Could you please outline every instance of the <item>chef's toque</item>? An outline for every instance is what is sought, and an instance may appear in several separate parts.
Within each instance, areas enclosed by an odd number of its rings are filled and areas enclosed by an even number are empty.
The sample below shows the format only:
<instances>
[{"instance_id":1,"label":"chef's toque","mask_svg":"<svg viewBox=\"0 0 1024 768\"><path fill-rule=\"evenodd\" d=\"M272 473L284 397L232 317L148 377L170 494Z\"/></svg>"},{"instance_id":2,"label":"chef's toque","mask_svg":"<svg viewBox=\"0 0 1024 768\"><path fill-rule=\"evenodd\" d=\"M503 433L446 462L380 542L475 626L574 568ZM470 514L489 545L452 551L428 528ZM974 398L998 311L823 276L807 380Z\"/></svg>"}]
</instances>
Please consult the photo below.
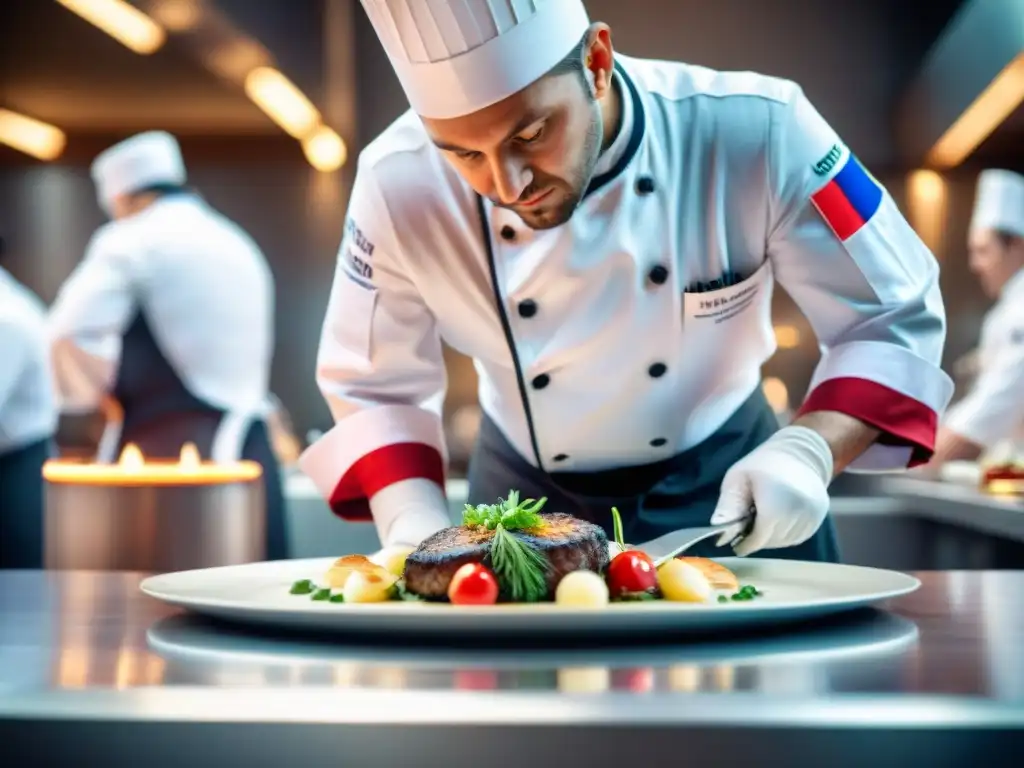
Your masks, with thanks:
<instances>
[{"instance_id":1,"label":"chef's toque","mask_svg":"<svg viewBox=\"0 0 1024 768\"><path fill-rule=\"evenodd\" d=\"M91 167L91 174L96 187L100 204L109 214L114 197L135 192L157 184L183 185L186 180L186 171L178 142L169 134L160 130L138 134L107 149L96 158Z\"/></svg>"},{"instance_id":2,"label":"chef's toque","mask_svg":"<svg viewBox=\"0 0 1024 768\"><path fill-rule=\"evenodd\" d=\"M412 108L423 117L442 119L467 115L505 99L539 79L573 50L590 26L582 0L360 0L394 68Z\"/></svg>"},{"instance_id":3,"label":"chef's toque","mask_svg":"<svg viewBox=\"0 0 1024 768\"><path fill-rule=\"evenodd\" d=\"M1024 237L1024 176L1010 171L998 169L990 169L982 172L979 176L974 209L971 222L971 230L990 228Z\"/></svg>"}]
</instances>

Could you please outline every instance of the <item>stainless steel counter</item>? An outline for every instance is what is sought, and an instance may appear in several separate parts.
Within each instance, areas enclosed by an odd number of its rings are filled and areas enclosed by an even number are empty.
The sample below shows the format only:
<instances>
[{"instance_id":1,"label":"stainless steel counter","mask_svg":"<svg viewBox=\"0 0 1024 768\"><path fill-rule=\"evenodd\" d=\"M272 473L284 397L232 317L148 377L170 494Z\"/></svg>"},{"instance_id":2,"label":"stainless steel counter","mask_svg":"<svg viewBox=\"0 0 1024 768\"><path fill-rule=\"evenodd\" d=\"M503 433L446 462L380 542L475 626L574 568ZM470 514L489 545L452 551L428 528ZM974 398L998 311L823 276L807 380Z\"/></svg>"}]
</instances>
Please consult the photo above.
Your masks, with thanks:
<instances>
[{"instance_id":1,"label":"stainless steel counter","mask_svg":"<svg viewBox=\"0 0 1024 768\"><path fill-rule=\"evenodd\" d=\"M1024 715L1024 571L922 573L923 589L880 610L859 612L832 621L765 634L669 643L650 637L633 646L588 648L409 647L390 637L359 646L338 637L271 636L195 619L143 596L137 589L141 574L0 572L0 748L4 755L31 755L26 765L72 760L79 764L212 765L438 765L621 764L615 761L686 756L686 765L967 765L976 750L985 749L985 765L1016 764Z\"/></svg>"}]
</instances>

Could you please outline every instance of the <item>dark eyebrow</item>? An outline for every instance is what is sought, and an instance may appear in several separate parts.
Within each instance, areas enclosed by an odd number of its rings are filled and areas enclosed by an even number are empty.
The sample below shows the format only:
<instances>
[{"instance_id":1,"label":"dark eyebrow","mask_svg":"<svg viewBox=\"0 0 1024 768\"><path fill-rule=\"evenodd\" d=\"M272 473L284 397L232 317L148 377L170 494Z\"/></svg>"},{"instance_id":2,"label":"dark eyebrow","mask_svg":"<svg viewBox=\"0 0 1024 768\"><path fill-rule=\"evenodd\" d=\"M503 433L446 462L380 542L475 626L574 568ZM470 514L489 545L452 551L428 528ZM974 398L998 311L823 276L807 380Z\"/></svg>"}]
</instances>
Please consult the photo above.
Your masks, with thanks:
<instances>
[{"instance_id":1,"label":"dark eyebrow","mask_svg":"<svg viewBox=\"0 0 1024 768\"><path fill-rule=\"evenodd\" d=\"M500 143L504 143L526 128L533 124L549 117L549 115L539 115L531 113L526 113L506 135ZM431 137L432 140L436 147L444 151L457 152L471 152L476 150L470 150L460 146L440 141Z\"/></svg>"}]
</instances>

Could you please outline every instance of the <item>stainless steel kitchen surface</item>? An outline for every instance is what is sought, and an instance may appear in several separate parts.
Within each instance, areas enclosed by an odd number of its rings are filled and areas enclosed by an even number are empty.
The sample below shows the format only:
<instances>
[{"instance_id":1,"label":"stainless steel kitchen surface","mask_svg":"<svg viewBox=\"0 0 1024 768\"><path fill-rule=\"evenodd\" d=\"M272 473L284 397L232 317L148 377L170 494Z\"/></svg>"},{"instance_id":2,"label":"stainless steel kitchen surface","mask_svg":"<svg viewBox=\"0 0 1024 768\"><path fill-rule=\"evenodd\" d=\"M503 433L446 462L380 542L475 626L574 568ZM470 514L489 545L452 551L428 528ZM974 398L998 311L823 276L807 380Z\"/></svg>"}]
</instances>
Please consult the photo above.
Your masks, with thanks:
<instances>
[{"instance_id":1,"label":"stainless steel kitchen surface","mask_svg":"<svg viewBox=\"0 0 1024 768\"><path fill-rule=\"evenodd\" d=\"M560 751L572 753L571 763L605 764L642 755L687 755L687 765L910 765L965 765L984 748L986 765L1010 764L1024 727L1024 571L921 573L923 588L878 610L859 611L831 621L748 635L638 638L637 644L603 647L404 645L387 636L357 645L340 636L271 635L194 618L144 596L137 588L143 574L26 572L0 572L0 741L6 755L25 756L17 766L63 761L164 765L454 765L473 758L494 765L542 764Z\"/></svg>"},{"instance_id":2,"label":"stainless steel kitchen surface","mask_svg":"<svg viewBox=\"0 0 1024 768\"><path fill-rule=\"evenodd\" d=\"M1024 568L1024 499L986 495L971 487L898 476L843 475L836 480L830 490L832 500L831 513L837 528L842 558L845 563L907 571L928 570L995 570Z\"/></svg>"}]
</instances>

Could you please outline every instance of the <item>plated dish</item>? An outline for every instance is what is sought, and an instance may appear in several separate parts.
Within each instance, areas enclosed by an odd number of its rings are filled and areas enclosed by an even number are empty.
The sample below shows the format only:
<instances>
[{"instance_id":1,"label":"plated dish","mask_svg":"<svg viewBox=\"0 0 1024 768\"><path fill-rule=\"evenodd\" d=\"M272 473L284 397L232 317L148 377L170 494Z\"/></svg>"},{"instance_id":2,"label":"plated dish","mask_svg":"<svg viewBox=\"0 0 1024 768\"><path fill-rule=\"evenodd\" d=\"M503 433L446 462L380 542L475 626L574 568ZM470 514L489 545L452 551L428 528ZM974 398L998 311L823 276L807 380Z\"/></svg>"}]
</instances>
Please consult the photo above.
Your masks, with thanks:
<instances>
[{"instance_id":1,"label":"plated dish","mask_svg":"<svg viewBox=\"0 0 1024 768\"><path fill-rule=\"evenodd\" d=\"M759 558L675 558L656 570L645 554L622 543L619 525L611 542L601 528L564 515L542 513L537 503L511 496L505 502L468 512L463 524L437 533L412 550L394 548L368 555L255 563L164 574L143 579L140 586L145 594L196 613L251 626L307 630L401 642L423 642L427 637L458 643L487 637L502 641L530 635L547 641L563 635L589 641L644 642L655 633L684 635L809 620L877 603L915 591L921 582L905 573L856 566Z\"/></svg>"},{"instance_id":2,"label":"plated dish","mask_svg":"<svg viewBox=\"0 0 1024 768\"><path fill-rule=\"evenodd\" d=\"M563 513L543 513L546 500L522 499L515 490L495 504L466 506L462 524L440 530L415 548L391 547L369 556L356 554L338 558L321 578L298 579L290 588L290 594L328 603L371 603L410 600L481 606L503 603L554 603L567 606L596 607L616 602L663 600L683 603L734 602L757 599L765 594L752 584L741 584L735 573L721 563L707 558L679 556L656 568L651 556L623 541L621 519L617 510L612 508L614 539L610 543L602 527Z\"/></svg>"}]
</instances>

